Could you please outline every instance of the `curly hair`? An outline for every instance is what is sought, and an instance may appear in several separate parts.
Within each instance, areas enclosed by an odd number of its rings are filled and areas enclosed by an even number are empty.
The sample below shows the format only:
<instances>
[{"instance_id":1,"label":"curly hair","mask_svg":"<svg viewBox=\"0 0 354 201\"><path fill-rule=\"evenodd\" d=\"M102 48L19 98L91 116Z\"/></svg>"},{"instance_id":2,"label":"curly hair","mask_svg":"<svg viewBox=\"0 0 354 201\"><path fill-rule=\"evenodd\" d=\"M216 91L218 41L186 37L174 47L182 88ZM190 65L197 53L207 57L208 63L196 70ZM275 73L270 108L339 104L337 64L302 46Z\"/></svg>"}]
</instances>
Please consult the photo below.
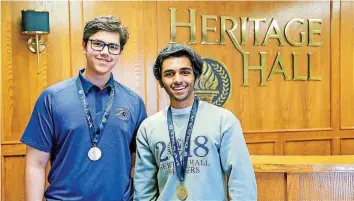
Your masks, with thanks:
<instances>
[{"instance_id":1,"label":"curly hair","mask_svg":"<svg viewBox=\"0 0 354 201\"><path fill-rule=\"evenodd\" d=\"M118 33L120 37L120 47L121 51L122 51L129 38L129 33L127 27L126 28L123 24L122 26L120 19L111 15L101 15L89 21L85 24L83 35L83 41L87 44L89 37L101 30Z\"/></svg>"},{"instance_id":2,"label":"curly hair","mask_svg":"<svg viewBox=\"0 0 354 201\"><path fill-rule=\"evenodd\" d=\"M201 58L193 49L186 45L178 44L169 44L161 50L153 66L153 72L156 79L158 81L162 84L162 72L161 72L163 61L170 57L180 57L184 56L188 57L192 65L193 73L195 77L196 81L199 78L202 73L203 67L203 61Z\"/></svg>"}]
</instances>

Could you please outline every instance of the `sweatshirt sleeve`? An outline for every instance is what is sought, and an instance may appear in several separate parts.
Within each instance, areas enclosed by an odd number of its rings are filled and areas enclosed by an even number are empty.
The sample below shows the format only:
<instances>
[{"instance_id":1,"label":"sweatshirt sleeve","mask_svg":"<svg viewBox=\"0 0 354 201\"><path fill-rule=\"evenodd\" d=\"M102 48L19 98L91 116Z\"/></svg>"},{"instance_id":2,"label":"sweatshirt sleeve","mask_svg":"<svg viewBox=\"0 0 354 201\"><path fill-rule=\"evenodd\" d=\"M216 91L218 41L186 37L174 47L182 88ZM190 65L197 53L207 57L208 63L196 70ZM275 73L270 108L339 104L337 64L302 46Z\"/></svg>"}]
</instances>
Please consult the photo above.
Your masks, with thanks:
<instances>
[{"instance_id":1,"label":"sweatshirt sleeve","mask_svg":"<svg viewBox=\"0 0 354 201\"><path fill-rule=\"evenodd\" d=\"M221 129L224 129L220 149L221 161L224 173L228 176L228 190L231 201L257 201L257 188L253 166L250 157L245 141L240 123L238 119L232 114L226 120Z\"/></svg>"},{"instance_id":2,"label":"sweatshirt sleeve","mask_svg":"<svg viewBox=\"0 0 354 201\"><path fill-rule=\"evenodd\" d=\"M157 200L158 196L157 173L157 165L153 154L149 146L147 137L146 130L143 124L139 128L137 135L136 144L137 148L136 153L136 160L134 176L134 201L148 201Z\"/></svg>"}]
</instances>

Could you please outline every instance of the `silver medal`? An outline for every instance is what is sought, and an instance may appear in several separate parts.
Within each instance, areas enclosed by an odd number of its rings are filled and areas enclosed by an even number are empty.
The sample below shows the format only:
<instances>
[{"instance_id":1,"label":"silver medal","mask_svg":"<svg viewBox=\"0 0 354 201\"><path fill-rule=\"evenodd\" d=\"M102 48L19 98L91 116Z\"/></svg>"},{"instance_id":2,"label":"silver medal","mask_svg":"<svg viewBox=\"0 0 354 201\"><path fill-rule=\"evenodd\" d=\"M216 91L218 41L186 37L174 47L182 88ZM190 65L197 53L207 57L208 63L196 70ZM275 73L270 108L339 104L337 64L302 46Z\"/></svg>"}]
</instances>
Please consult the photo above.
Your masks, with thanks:
<instances>
[{"instance_id":1,"label":"silver medal","mask_svg":"<svg viewBox=\"0 0 354 201\"><path fill-rule=\"evenodd\" d=\"M99 160L102 154L100 149L97 147L93 147L89 150L88 155L89 159L93 161L95 161Z\"/></svg>"}]
</instances>

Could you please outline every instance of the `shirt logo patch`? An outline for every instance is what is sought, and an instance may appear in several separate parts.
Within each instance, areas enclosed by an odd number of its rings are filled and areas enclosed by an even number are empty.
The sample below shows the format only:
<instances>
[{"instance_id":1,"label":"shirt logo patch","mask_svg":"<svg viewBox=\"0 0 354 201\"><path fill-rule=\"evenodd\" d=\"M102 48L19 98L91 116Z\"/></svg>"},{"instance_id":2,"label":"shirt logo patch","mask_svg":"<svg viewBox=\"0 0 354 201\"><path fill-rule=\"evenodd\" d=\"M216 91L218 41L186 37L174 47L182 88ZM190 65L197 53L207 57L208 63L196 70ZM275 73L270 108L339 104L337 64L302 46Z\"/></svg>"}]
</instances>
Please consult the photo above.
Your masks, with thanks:
<instances>
[{"instance_id":1,"label":"shirt logo patch","mask_svg":"<svg viewBox=\"0 0 354 201\"><path fill-rule=\"evenodd\" d=\"M129 119L129 113L127 109L123 108L115 108L115 114L116 118L126 121Z\"/></svg>"}]
</instances>

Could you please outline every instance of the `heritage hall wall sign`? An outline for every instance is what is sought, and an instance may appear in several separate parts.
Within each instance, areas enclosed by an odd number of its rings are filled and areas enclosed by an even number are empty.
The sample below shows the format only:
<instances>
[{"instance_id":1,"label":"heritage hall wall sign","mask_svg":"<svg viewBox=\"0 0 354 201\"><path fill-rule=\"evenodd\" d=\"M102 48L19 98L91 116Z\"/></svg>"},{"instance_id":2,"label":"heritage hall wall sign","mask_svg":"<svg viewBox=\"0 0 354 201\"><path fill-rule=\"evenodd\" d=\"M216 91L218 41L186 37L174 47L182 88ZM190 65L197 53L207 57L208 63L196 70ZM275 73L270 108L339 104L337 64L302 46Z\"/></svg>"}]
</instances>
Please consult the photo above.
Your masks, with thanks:
<instances>
[{"instance_id":1,"label":"heritage hall wall sign","mask_svg":"<svg viewBox=\"0 0 354 201\"><path fill-rule=\"evenodd\" d=\"M273 65L267 73L267 52L245 52L242 48L249 39L247 32L254 31L254 41L253 46L267 46L270 39L274 39L278 41L278 46L284 46L287 44L294 47L322 47L323 41L315 41L314 35L321 35L321 29L322 19L312 19L294 18L289 20L284 27L280 27L276 19L272 18L265 35L261 35L260 31L262 23L266 22L267 18L240 17L209 15L201 15L201 39L200 44L205 45L226 45L225 38L229 37L237 51L242 54L243 81L242 86L249 86L249 71L259 71L260 75L260 86L266 86L267 81L270 81L274 74L282 74L285 81L321 81L323 76L314 75L314 52L307 52L307 74L299 74L298 66L299 54L294 51L291 54L291 66L284 66L284 56L278 51L273 61ZM176 43L177 28L182 27L189 28L190 34L189 44L197 44L196 37L197 28L196 27L196 9L189 8L189 22L176 22L177 8L169 8L170 12L170 43ZM211 40L207 40L208 32L216 32L217 27L208 26L208 21L220 21L220 34L218 39ZM249 65L249 58L250 54L259 54L260 58L260 65L256 66ZM305 31L298 32L295 39L292 27L295 23L301 26L307 26ZM235 32L240 24L240 39L236 38ZM292 68L292 77L284 70L288 68ZM247 30L248 23L252 23L253 30ZM225 26L229 20L232 24L231 29Z\"/></svg>"}]
</instances>

